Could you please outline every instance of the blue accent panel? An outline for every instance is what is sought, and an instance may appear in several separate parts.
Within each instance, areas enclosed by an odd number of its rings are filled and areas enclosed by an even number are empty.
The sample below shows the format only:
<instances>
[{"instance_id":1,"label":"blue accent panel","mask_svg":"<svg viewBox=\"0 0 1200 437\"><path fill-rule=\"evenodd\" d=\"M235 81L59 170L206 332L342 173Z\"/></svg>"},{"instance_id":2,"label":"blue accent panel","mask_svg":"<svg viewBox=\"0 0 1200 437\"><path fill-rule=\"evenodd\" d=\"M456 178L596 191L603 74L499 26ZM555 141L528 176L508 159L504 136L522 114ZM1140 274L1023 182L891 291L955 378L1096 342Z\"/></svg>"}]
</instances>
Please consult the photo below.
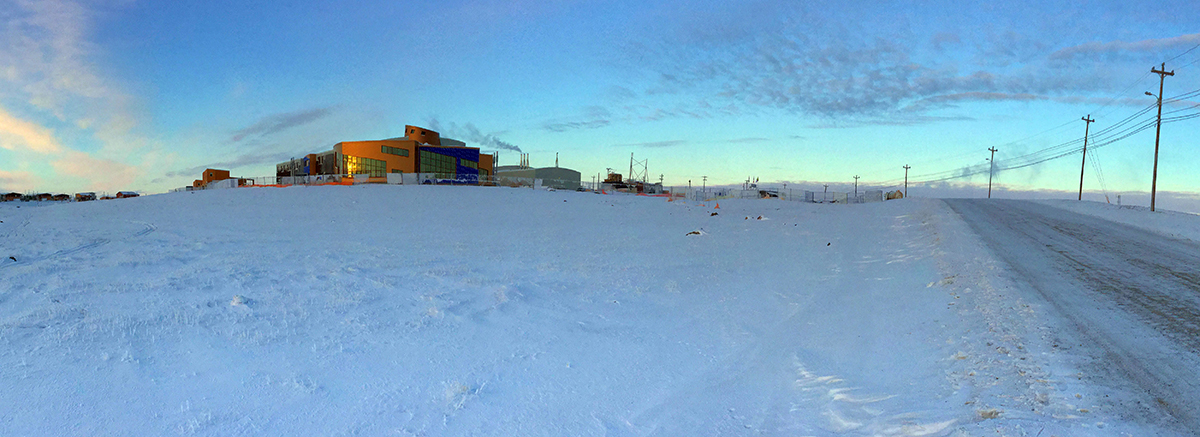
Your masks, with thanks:
<instances>
[{"instance_id":1,"label":"blue accent panel","mask_svg":"<svg viewBox=\"0 0 1200 437\"><path fill-rule=\"evenodd\" d=\"M420 146L420 150L451 157L477 162L479 161L479 153L478 149L468 148L446 148L434 146Z\"/></svg>"},{"instance_id":2,"label":"blue accent panel","mask_svg":"<svg viewBox=\"0 0 1200 437\"><path fill-rule=\"evenodd\" d=\"M446 148L434 146L420 146L419 150L441 155L474 162L478 163L480 154L478 149L470 148ZM448 182L453 183L467 183L465 184L477 183L479 179L479 172L477 168L471 168L456 164L456 179L453 181L442 181L442 183Z\"/></svg>"}]
</instances>

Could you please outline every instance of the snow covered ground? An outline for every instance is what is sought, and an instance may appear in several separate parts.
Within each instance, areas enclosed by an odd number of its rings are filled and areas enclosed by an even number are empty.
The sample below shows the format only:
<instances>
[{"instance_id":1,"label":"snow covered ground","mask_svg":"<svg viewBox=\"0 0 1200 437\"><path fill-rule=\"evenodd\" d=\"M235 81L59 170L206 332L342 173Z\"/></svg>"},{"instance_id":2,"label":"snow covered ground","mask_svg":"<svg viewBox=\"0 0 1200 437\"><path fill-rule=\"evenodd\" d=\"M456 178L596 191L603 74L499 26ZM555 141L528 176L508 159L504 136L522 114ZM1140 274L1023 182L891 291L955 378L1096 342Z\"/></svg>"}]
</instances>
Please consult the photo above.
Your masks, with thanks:
<instances>
[{"instance_id":1,"label":"snow covered ground","mask_svg":"<svg viewBox=\"0 0 1200 437\"><path fill-rule=\"evenodd\" d=\"M1173 435L1152 425L1127 420L1051 341L1052 313L1003 278L1006 267L989 253L970 228L940 200L912 199L864 205L820 205L764 200L732 200L703 204L632 196L472 187L353 186L217 190L60 205L0 203L0 435L881 435L885 436L1006 435Z\"/></svg>"}]
</instances>

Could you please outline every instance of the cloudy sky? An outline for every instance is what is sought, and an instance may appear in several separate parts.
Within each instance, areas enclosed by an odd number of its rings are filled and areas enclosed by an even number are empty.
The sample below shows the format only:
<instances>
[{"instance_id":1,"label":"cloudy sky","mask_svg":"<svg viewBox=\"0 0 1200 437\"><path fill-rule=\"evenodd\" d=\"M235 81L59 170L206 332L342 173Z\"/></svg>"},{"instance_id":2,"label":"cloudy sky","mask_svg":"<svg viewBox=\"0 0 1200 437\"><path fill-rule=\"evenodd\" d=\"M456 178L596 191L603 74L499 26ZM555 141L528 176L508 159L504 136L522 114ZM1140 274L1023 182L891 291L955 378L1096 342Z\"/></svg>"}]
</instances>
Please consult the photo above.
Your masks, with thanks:
<instances>
[{"instance_id":1,"label":"cloudy sky","mask_svg":"<svg viewBox=\"0 0 1200 437\"><path fill-rule=\"evenodd\" d=\"M241 176L270 176L279 160L332 148L334 142L397 137L406 123L425 126L500 155L500 164L516 164L519 152L529 153L534 166L563 165L589 176L611 168L626 173L631 153L669 185L739 183L750 176L766 182L847 184L858 174L864 186L896 187L909 163L911 179L972 186L987 183L987 147L997 147L996 164L1005 168L1026 165L1071 149L1070 141L1083 138L1085 114L1093 116L1092 132L1110 129L1110 141L1088 158L1088 190L1149 191L1155 129L1121 135L1150 117L1159 78L1148 71L1163 62L1177 74L1166 80L1167 111L1178 117L1199 112L1200 66L1200 13L1196 0L1130 1L638 1L610 0L268 1L0 0L0 191L160 191L189 184L206 167L226 168ZM1200 119L1183 119L1163 126L1159 190L1200 192ZM1077 190L1080 153L996 174L1006 190Z\"/></svg>"}]
</instances>

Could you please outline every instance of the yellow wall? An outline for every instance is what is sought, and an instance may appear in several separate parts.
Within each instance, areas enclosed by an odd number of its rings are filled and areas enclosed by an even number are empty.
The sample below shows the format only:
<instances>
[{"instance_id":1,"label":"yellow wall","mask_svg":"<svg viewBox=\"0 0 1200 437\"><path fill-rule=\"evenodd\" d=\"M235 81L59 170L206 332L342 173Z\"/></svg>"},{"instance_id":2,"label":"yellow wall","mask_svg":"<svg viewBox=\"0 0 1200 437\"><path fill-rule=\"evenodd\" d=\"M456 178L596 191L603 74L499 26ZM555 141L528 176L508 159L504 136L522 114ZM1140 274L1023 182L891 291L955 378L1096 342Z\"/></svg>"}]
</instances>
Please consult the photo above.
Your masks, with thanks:
<instances>
[{"instance_id":1,"label":"yellow wall","mask_svg":"<svg viewBox=\"0 0 1200 437\"><path fill-rule=\"evenodd\" d=\"M410 140L380 140L378 141L354 141L338 143L334 146L334 150L345 155L374 159L387 162L386 172L398 171L405 173L415 173L417 152L416 141ZM408 150L409 154L407 157L383 153L382 146L388 146Z\"/></svg>"}]
</instances>

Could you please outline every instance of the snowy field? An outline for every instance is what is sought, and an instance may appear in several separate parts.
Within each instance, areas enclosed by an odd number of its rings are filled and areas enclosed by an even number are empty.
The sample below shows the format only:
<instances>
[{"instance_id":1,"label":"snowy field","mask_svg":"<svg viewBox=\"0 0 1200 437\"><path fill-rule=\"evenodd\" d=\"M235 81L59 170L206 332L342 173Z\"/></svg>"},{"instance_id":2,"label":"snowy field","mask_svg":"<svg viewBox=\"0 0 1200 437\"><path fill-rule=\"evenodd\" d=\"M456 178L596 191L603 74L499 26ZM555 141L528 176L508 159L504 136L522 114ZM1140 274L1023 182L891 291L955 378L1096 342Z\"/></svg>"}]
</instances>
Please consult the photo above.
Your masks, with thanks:
<instances>
[{"instance_id":1,"label":"snowy field","mask_svg":"<svg viewBox=\"0 0 1200 437\"><path fill-rule=\"evenodd\" d=\"M703 436L708 435L1009 436L1176 435L1125 414L1113 390L1093 385L1053 339L1045 306L1003 279L1004 268L941 200L914 199L859 205L821 205L765 200L732 200L703 204L643 197L498 188L360 186L218 190L44 206L16 202L0 203L0 435L392 435Z\"/></svg>"}]
</instances>

